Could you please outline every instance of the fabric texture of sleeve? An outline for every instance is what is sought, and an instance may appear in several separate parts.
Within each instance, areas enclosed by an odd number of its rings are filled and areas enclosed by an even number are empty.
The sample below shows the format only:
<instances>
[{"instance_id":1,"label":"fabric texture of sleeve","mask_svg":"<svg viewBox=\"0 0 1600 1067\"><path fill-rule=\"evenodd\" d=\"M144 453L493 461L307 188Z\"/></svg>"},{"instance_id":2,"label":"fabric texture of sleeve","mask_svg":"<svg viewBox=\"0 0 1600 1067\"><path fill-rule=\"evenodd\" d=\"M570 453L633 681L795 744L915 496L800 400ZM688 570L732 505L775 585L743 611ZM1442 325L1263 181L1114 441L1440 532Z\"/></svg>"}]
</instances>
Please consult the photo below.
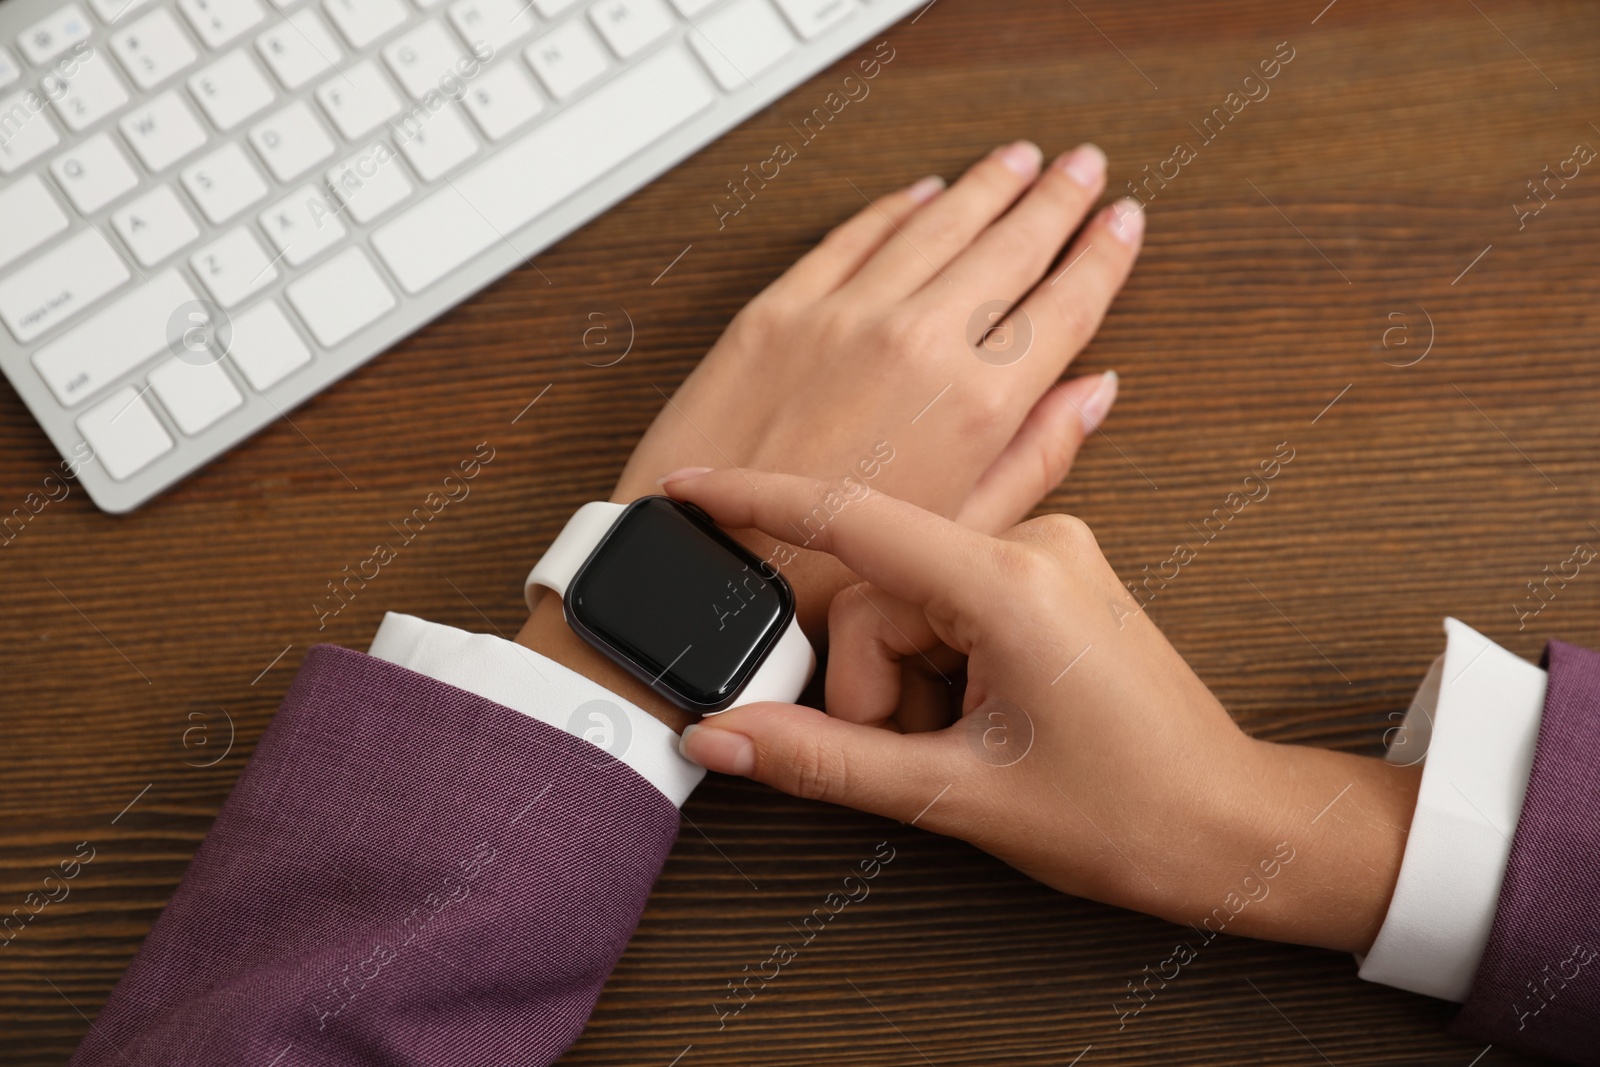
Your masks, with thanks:
<instances>
[{"instance_id":1,"label":"fabric texture of sleeve","mask_svg":"<svg viewBox=\"0 0 1600 1067\"><path fill-rule=\"evenodd\" d=\"M1528 781L1546 690L1546 673L1453 618L1445 620L1446 652L1432 667L1402 725L1392 733L1386 760L1411 765L1426 758L1417 803L1394 893L1380 933L1361 965L1360 976L1368 980L1456 1002L1466 1001L1487 942Z\"/></svg>"},{"instance_id":2,"label":"fabric texture of sleeve","mask_svg":"<svg viewBox=\"0 0 1600 1067\"><path fill-rule=\"evenodd\" d=\"M194 1067L222 1064L494 1067L552 1063L576 1037L635 926L678 830L675 804L631 768L586 741L498 703L361 653L320 645L313 648L182 881L71 1061L74 1066L135 1064Z\"/></svg>"},{"instance_id":3,"label":"fabric texture of sleeve","mask_svg":"<svg viewBox=\"0 0 1600 1067\"><path fill-rule=\"evenodd\" d=\"M1451 1030L1465 1037L1523 1048L1578 1064L1600 1065L1600 769L1600 654L1553 640L1546 651L1549 687L1530 780L1508 862L1491 933L1470 995Z\"/></svg>"},{"instance_id":4,"label":"fabric texture of sleeve","mask_svg":"<svg viewBox=\"0 0 1600 1067\"><path fill-rule=\"evenodd\" d=\"M679 754L678 734L639 707L572 670L517 643L486 634L477 634L399 613L387 613L367 653L501 704L597 745L632 768L680 807L707 772Z\"/></svg>"}]
</instances>

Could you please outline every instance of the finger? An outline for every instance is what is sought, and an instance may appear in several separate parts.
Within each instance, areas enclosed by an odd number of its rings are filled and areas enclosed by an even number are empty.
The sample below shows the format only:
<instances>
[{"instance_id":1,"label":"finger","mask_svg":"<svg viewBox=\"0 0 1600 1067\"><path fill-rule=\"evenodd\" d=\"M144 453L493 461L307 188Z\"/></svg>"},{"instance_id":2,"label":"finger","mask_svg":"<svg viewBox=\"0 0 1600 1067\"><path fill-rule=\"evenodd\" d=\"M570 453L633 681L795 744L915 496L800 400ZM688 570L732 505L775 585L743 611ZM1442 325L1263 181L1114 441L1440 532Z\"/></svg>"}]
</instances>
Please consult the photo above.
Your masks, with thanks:
<instances>
[{"instance_id":1,"label":"finger","mask_svg":"<svg viewBox=\"0 0 1600 1067\"><path fill-rule=\"evenodd\" d=\"M987 228L944 268L943 277L953 284L957 299L977 305L986 300L1004 300L1009 304L1022 298L1043 276L1074 231L1078 229L1105 185L1106 157L1097 146L1085 143L1052 163L1013 208ZM928 301L942 305L952 297L952 291L936 279L924 286L923 295Z\"/></svg>"},{"instance_id":2,"label":"finger","mask_svg":"<svg viewBox=\"0 0 1600 1067\"><path fill-rule=\"evenodd\" d=\"M1098 212L1062 258L1062 266L1046 281L1037 286L1016 308L1004 326L1014 331L1031 330L1031 350L1041 358L1024 358L1016 365L1025 371L1024 377L1041 389L1054 380L1096 333L1114 297L1127 279L1140 250L1146 219L1139 202L1125 198Z\"/></svg>"},{"instance_id":3,"label":"finger","mask_svg":"<svg viewBox=\"0 0 1600 1067\"><path fill-rule=\"evenodd\" d=\"M877 492L847 496L830 484L799 476L730 468L706 473L673 472L662 479L663 489L675 498L700 506L724 527L757 529L789 544L830 553L856 573L892 595L919 605L939 604L942 611L983 610L1000 576L995 573L998 542L915 506Z\"/></svg>"},{"instance_id":4,"label":"finger","mask_svg":"<svg viewBox=\"0 0 1600 1067\"><path fill-rule=\"evenodd\" d=\"M957 523L987 533L1000 533L1019 522L1066 477L1084 439L1100 425L1117 397L1118 379L1115 370L1103 374L1083 376L1053 387L1036 403L1009 444L980 477L956 516Z\"/></svg>"},{"instance_id":5,"label":"finger","mask_svg":"<svg viewBox=\"0 0 1600 1067\"><path fill-rule=\"evenodd\" d=\"M815 300L835 290L855 274L862 264L922 206L937 197L946 186L942 177L928 176L908 187L881 197L829 232L817 246L803 256L770 287L767 291L804 301Z\"/></svg>"},{"instance_id":6,"label":"finger","mask_svg":"<svg viewBox=\"0 0 1600 1067\"><path fill-rule=\"evenodd\" d=\"M772 703L739 706L685 730L679 750L688 759L717 772L748 777L795 796L838 804L906 822L916 819L963 774L963 747L953 731L909 735L843 721L802 706Z\"/></svg>"},{"instance_id":7,"label":"finger","mask_svg":"<svg viewBox=\"0 0 1600 1067\"><path fill-rule=\"evenodd\" d=\"M862 725L882 725L894 716L902 701L902 662L941 644L922 610L861 582L837 593L830 606L828 625L830 654L826 674L825 705L830 715Z\"/></svg>"},{"instance_id":8,"label":"finger","mask_svg":"<svg viewBox=\"0 0 1600 1067\"><path fill-rule=\"evenodd\" d=\"M916 212L858 271L851 282L869 302L901 299L921 288L1007 209L1039 173L1041 151L1030 142L1020 141L996 149L967 171L965 175L924 210Z\"/></svg>"}]
</instances>

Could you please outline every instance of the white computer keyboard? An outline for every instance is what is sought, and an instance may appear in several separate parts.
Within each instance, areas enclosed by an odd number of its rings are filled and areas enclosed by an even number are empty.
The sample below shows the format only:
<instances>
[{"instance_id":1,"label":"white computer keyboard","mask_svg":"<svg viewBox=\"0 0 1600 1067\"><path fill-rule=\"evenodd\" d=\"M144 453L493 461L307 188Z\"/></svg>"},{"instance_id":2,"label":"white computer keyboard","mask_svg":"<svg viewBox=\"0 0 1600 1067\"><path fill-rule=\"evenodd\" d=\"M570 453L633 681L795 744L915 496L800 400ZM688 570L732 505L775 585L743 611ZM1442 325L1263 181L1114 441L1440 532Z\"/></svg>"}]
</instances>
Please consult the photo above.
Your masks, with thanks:
<instances>
[{"instance_id":1,"label":"white computer keyboard","mask_svg":"<svg viewBox=\"0 0 1600 1067\"><path fill-rule=\"evenodd\" d=\"M0 15L0 366L65 458L82 459L78 479L103 510L128 511L503 274L926 0L413 0L4 0ZM707 212L725 191L706 189Z\"/></svg>"}]
</instances>

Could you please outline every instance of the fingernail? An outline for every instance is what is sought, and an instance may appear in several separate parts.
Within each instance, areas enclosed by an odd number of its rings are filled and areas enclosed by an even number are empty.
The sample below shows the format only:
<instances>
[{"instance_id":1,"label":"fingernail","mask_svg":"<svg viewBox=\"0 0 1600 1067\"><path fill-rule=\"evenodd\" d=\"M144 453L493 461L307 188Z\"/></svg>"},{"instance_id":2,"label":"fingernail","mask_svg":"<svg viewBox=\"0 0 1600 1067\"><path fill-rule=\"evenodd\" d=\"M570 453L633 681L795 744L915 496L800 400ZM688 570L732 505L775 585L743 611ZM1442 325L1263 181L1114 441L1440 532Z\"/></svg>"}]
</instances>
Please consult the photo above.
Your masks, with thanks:
<instances>
[{"instance_id":1,"label":"fingernail","mask_svg":"<svg viewBox=\"0 0 1600 1067\"><path fill-rule=\"evenodd\" d=\"M1096 188L1105 176L1107 161L1105 153L1097 146L1090 142L1079 146L1063 158L1060 165L1063 171L1078 184L1086 188Z\"/></svg>"},{"instance_id":2,"label":"fingernail","mask_svg":"<svg viewBox=\"0 0 1600 1067\"><path fill-rule=\"evenodd\" d=\"M1100 376L1100 383L1079 409L1085 435L1094 433L1104 420L1115 400L1118 392L1119 378L1115 370L1109 370Z\"/></svg>"},{"instance_id":3,"label":"fingernail","mask_svg":"<svg viewBox=\"0 0 1600 1067\"><path fill-rule=\"evenodd\" d=\"M946 181L939 175L930 175L919 180L907 188L907 194L914 203L921 204L928 202L946 187Z\"/></svg>"},{"instance_id":4,"label":"fingernail","mask_svg":"<svg viewBox=\"0 0 1600 1067\"><path fill-rule=\"evenodd\" d=\"M1037 174L1042 160L1042 150L1030 141L1023 140L1012 143L998 150L997 156L1005 165L1020 177L1031 178Z\"/></svg>"},{"instance_id":5,"label":"fingernail","mask_svg":"<svg viewBox=\"0 0 1600 1067\"><path fill-rule=\"evenodd\" d=\"M709 770L731 775L747 776L755 770L755 746L748 737L730 730L708 728L695 723L686 727L679 740L679 751L683 757Z\"/></svg>"},{"instance_id":6,"label":"fingernail","mask_svg":"<svg viewBox=\"0 0 1600 1067\"><path fill-rule=\"evenodd\" d=\"M1110 223L1110 228L1114 236L1125 244L1132 245L1137 243L1143 235L1145 228L1144 206L1137 200L1130 198L1123 198L1112 205L1109 210L1114 216Z\"/></svg>"},{"instance_id":7,"label":"fingernail","mask_svg":"<svg viewBox=\"0 0 1600 1067\"><path fill-rule=\"evenodd\" d=\"M656 480L656 486L663 486L670 482L681 481L708 473L715 468L700 466L698 467L686 467L678 469L664 475Z\"/></svg>"}]
</instances>

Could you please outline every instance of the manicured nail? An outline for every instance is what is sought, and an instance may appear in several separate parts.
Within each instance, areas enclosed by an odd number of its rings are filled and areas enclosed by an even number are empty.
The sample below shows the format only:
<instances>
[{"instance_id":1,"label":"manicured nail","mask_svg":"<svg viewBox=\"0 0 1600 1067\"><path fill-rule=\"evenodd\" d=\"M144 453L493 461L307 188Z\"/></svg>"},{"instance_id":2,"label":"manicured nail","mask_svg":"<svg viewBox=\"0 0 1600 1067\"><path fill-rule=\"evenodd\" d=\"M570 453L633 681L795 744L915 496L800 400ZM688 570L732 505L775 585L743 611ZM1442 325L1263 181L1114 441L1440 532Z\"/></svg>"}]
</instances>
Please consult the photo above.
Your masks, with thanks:
<instances>
[{"instance_id":1,"label":"manicured nail","mask_svg":"<svg viewBox=\"0 0 1600 1067\"><path fill-rule=\"evenodd\" d=\"M1117 396L1119 384L1119 378L1115 370L1109 370L1100 376L1100 383L1080 408L1080 415L1086 435L1095 432L1105 419Z\"/></svg>"},{"instance_id":2,"label":"manicured nail","mask_svg":"<svg viewBox=\"0 0 1600 1067\"><path fill-rule=\"evenodd\" d=\"M675 470L658 478L656 482L657 486L663 486L670 482L685 480L708 473L714 469L710 467L698 466L700 467L686 467Z\"/></svg>"},{"instance_id":3,"label":"manicured nail","mask_svg":"<svg viewBox=\"0 0 1600 1067\"><path fill-rule=\"evenodd\" d=\"M1041 149L1031 142L1023 140L1012 143L998 150L997 156L1006 166L1019 176L1025 178L1033 178L1038 172L1043 158Z\"/></svg>"},{"instance_id":4,"label":"manicured nail","mask_svg":"<svg viewBox=\"0 0 1600 1067\"><path fill-rule=\"evenodd\" d=\"M946 182L941 176L931 175L921 179L908 187L907 194L914 203L921 204L928 202L946 187Z\"/></svg>"},{"instance_id":5,"label":"manicured nail","mask_svg":"<svg viewBox=\"0 0 1600 1067\"><path fill-rule=\"evenodd\" d=\"M1137 200L1130 198L1124 198L1114 203L1109 210L1114 217L1110 222L1110 228L1114 236L1124 243L1130 245L1136 244L1143 235L1145 228L1144 205Z\"/></svg>"},{"instance_id":6,"label":"manicured nail","mask_svg":"<svg viewBox=\"0 0 1600 1067\"><path fill-rule=\"evenodd\" d=\"M733 731L692 724L686 727L680 738L679 749L683 757L709 770L731 775L747 776L754 771L756 759L754 743L747 737Z\"/></svg>"},{"instance_id":7,"label":"manicured nail","mask_svg":"<svg viewBox=\"0 0 1600 1067\"><path fill-rule=\"evenodd\" d=\"M1060 164L1063 171L1078 184L1086 188L1096 188L1105 176L1107 160L1105 153L1097 146L1091 143L1084 143L1063 157Z\"/></svg>"}]
</instances>

